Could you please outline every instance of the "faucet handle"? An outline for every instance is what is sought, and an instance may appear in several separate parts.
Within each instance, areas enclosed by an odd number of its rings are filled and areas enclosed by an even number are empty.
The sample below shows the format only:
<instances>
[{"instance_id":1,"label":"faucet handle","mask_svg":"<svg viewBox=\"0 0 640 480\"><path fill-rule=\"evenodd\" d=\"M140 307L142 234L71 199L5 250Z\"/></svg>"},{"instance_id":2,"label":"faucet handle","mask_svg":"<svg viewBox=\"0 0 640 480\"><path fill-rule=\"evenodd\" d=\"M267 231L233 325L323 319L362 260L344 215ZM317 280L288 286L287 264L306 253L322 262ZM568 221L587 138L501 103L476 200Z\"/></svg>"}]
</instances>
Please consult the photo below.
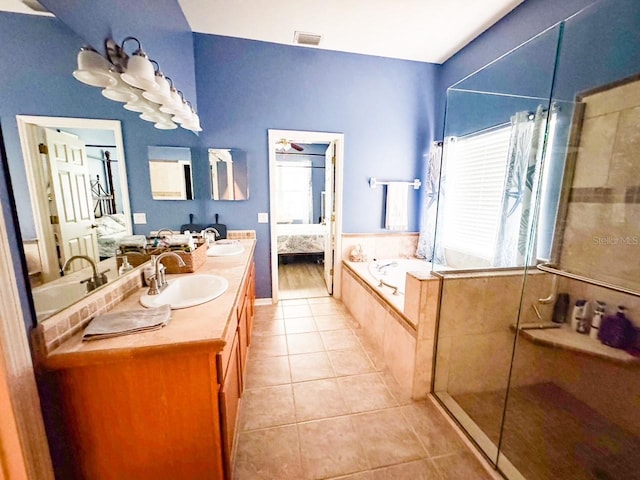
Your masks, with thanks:
<instances>
[{"instance_id":1,"label":"faucet handle","mask_svg":"<svg viewBox=\"0 0 640 480\"><path fill-rule=\"evenodd\" d=\"M148 278L149 284L148 296L149 295L156 295L160 293L160 291L158 287L158 281L155 274L153 274Z\"/></svg>"}]
</instances>

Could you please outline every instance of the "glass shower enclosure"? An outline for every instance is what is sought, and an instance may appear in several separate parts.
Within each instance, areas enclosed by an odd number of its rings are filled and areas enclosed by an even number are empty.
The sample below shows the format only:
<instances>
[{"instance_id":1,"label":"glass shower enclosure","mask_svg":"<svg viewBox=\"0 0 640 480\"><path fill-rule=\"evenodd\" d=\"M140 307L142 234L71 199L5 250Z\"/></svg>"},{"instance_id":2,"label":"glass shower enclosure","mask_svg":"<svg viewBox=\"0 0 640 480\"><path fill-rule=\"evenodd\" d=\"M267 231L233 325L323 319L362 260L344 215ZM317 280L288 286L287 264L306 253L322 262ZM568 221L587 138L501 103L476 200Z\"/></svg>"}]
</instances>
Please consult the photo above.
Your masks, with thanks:
<instances>
[{"instance_id":1,"label":"glass shower enclosure","mask_svg":"<svg viewBox=\"0 0 640 480\"><path fill-rule=\"evenodd\" d=\"M433 385L433 394L493 465L508 479L640 479L640 342L640 133L640 3L634 0L601 0L544 32L448 89L433 267L441 286Z\"/></svg>"}]
</instances>

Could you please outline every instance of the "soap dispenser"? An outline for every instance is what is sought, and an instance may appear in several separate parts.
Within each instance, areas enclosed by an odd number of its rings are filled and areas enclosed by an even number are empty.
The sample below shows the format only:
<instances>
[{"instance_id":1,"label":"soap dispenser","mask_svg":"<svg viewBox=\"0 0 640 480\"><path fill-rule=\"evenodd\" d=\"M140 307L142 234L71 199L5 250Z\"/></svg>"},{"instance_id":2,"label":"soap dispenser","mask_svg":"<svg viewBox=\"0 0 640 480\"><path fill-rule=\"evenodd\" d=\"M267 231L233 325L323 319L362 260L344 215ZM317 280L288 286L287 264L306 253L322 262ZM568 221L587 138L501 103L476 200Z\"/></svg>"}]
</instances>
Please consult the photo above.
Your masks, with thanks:
<instances>
[{"instance_id":1,"label":"soap dispenser","mask_svg":"<svg viewBox=\"0 0 640 480\"><path fill-rule=\"evenodd\" d=\"M122 263L118 271L119 275L122 275L129 271L133 269L133 266L129 263L127 255L123 255L122 258Z\"/></svg>"}]
</instances>

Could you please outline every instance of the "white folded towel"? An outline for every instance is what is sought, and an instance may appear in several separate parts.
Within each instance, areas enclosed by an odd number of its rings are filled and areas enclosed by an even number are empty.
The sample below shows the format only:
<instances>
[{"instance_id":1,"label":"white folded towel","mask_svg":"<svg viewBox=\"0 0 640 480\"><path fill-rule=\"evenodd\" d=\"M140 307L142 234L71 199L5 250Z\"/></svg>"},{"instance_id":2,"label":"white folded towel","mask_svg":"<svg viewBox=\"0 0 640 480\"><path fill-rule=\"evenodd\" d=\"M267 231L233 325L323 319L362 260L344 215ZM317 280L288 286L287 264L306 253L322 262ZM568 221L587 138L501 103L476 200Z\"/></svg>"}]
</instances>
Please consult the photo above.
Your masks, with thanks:
<instances>
[{"instance_id":1,"label":"white folded towel","mask_svg":"<svg viewBox=\"0 0 640 480\"><path fill-rule=\"evenodd\" d=\"M389 230L408 230L407 202L408 198L408 186L406 182L390 182L387 184L386 197L386 205L385 228Z\"/></svg>"},{"instance_id":2,"label":"white folded towel","mask_svg":"<svg viewBox=\"0 0 640 480\"><path fill-rule=\"evenodd\" d=\"M119 242L120 246L143 248L147 245L147 240L145 235L128 235L122 237Z\"/></svg>"}]
</instances>

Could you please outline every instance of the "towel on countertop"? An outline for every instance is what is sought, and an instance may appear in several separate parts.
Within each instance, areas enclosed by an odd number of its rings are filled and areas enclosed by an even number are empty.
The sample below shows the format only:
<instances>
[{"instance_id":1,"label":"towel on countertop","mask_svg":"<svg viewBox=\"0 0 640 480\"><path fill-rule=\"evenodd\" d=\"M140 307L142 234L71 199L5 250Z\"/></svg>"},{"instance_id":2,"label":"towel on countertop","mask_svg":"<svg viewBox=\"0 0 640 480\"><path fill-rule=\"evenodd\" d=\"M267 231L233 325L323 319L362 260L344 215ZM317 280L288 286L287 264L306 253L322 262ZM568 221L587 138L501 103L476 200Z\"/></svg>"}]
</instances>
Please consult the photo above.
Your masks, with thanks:
<instances>
[{"instance_id":1,"label":"towel on countertop","mask_svg":"<svg viewBox=\"0 0 640 480\"><path fill-rule=\"evenodd\" d=\"M147 240L145 235L128 235L122 237L119 242L120 246L130 247L143 248L147 245Z\"/></svg>"},{"instance_id":2,"label":"towel on countertop","mask_svg":"<svg viewBox=\"0 0 640 480\"><path fill-rule=\"evenodd\" d=\"M389 230L408 230L408 215L407 211L408 193L408 187L407 182L390 182L387 184L386 197L386 205L385 228Z\"/></svg>"},{"instance_id":3,"label":"towel on countertop","mask_svg":"<svg viewBox=\"0 0 640 480\"><path fill-rule=\"evenodd\" d=\"M93 318L83 333L83 341L101 339L153 330L161 328L169 322L171 315L170 305L166 304L156 308L141 310L116 312L99 315Z\"/></svg>"}]
</instances>

